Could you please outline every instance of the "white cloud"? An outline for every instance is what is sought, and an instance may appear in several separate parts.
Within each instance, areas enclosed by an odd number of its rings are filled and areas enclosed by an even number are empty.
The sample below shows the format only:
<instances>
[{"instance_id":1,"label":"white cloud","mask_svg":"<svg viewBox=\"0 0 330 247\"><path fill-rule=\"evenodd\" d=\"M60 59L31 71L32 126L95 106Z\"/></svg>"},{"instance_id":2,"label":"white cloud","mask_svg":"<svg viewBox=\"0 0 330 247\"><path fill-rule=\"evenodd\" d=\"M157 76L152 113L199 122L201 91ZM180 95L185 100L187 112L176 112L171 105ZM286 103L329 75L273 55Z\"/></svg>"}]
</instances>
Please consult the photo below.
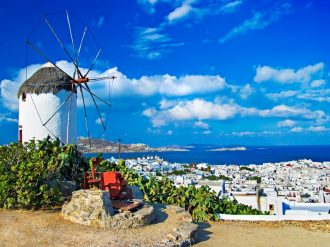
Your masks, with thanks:
<instances>
[{"instance_id":1,"label":"white cloud","mask_svg":"<svg viewBox=\"0 0 330 247\"><path fill-rule=\"evenodd\" d=\"M304 132L302 131L305 130L301 127L295 127L293 128L289 131L296 133Z\"/></svg>"},{"instance_id":2,"label":"white cloud","mask_svg":"<svg viewBox=\"0 0 330 247\"><path fill-rule=\"evenodd\" d=\"M155 11L155 7L158 3L163 2L170 3L173 1L171 0L138 0L137 2L148 12L146 13L153 14L154 14L156 10Z\"/></svg>"},{"instance_id":3,"label":"white cloud","mask_svg":"<svg viewBox=\"0 0 330 247\"><path fill-rule=\"evenodd\" d=\"M169 23L173 23L177 21L181 20L188 17L192 12L193 10L192 6L191 6L188 4L184 3L184 4L174 9L167 17L167 19Z\"/></svg>"},{"instance_id":4,"label":"white cloud","mask_svg":"<svg viewBox=\"0 0 330 247\"><path fill-rule=\"evenodd\" d=\"M167 135L173 135L173 131L172 130L168 130L167 133Z\"/></svg>"},{"instance_id":5,"label":"white cloud","mask_svg":"<svg viewBox=\"0 0 330 247\"><path fill-rule=\"evenodd\" d=\"M178 103L177 102L176 100L168 100L164 98L164 99L161 100L159 104L159 108L162 109L166 109L174 106Z\"/></svg>"},{"instance_id":6,"label":"white cloud","mask_svg":"<svg viewBox=\"0 0 330 247\"><path fill-rule=\"evenodd\" d=\"M95 123L99 125L102 125L102 123L103 120L103 124L107 123L106 122L106 114L102 113L101 112L101 117L100 119L100 117L95 120ZM101 118L102 118L102 120L101 122Z\"/></svg>"},{"instance_id":7,"label":"white cloud","mask_svg":"<svg viewBox=\"0 0 330 247\"><path fill-rule=\"evenodd\" d=\"M298 95L299 93L298 91L290 90L286 91L282 91L279 93L272 93L266 94L267 97L272 100L276 101L280 99L293 97L294 96Z\"/></svg>"},{"instance_id":8,"label":"white cloud","mask_svg":"<svg viewBox=\"0 0 330 247\"><path fill-rule=\"evenodd\" d=\"M280 127L292 127L297 124L296 123L296 122L292 120L288 119L281 121L277 123L277 126Z\"/></svg>"},{"instance_id":9,"label":"white cloud","mask_svg":"<svg viewBox=\"0 0 330 247\"><path fill-rule=\"evenodd\" d=\"M165 125L169 122L178 121L183 121L197 119L195 120L212 119L217 119L222 120L230 118L234 116L237 112L236 107L228 104L218 105L198 98L190 101L179 101L177 105L171 108L154 112L150 117L152 123L154 127L157 127Z\"/></svg>"},{"instance_id":10,"label":"white cloud","mask_svg":"<svg viewBox=\"0 0 330 247\"><path fill-rule=\"evenodd\" d=\"M224 4L220 9L221 12L226 13L232 13L236 11L237 11L238 8L242 5L243 1L239 0L234 0L236 1L232 1Z\"/></svg>"},{"instance_id":11,"label":"white cloud","mask_svg":"<svg viewBox=\"0 0 330 247\"><path fill-rule=\"evenodd\" d=\"M242 99L246 99L250 97L255 91L249 84L246 84L246 85L240 88L240 90L239 94Z\"/></svg>"},{"instance_id":12,"label":"white cloud","mask_svg":"<svg viewBox=\"0 0 330 247\"><path fill-rule=\"evenodd\" d=\"M20 86L26 79L26 70L29 78L32 74L43 65L39 64L34 64L32 65L28 65L27 70L24 68L19 70L17 76L11 80L7 79L2 80L0 84L1 94L1 100L3 105L11 111L17 111L18 109L18 104L17 93Z\"/></svg>"},{"instance_id":13,"label":"white cloud","mask_svg":"<svg viewBox=\"0 0 330 247\"><path fill-rule=\"evenodd\" d=\"M256 12L254 13L252 18L246 20L241 24L237 26L232 29L225 35L221 38L219 40L220 43L224 43L233 38L239 35L243 35L250 31L261 29L263 29L272 23L277 21L282 15L287 14L291 12L291 6L289 3L285 3L280 5L263 12Z\"/></svg>"},{"instance_id":14,"label":"white cloud","mask_svg":"<svg viewBox=\"0 0 330 247\"><path fill-rule=\"evenodd\" d=\"M245 137L262 136L272 136L281 134L283 132L277 131L263 131L259 132L251 131L237 131L239 132L233 131L235 132L227 133L221 133L220 135L228 136Z\"/></svg>"},{"instance_id":15,"label":"white cloud","mask_svg":"<svg viewBox=\"0 0 330 247\"><path fill-rule=\"evenodd\" d=\"M224 135L235 136L241 137L244 136L253 136L257 134L256 132L248 131L242 131L238 132L234 132L227 134Z\"/></svg>"},{"instance_id":16,"label":"white cloud","mask_svg":"<svg viewBox=\"0 0 330 247\"><path fill-rule=\"evenodd\" d=\"M303 93L299 94L297 97L298 99L302 99L314 101L321 102L330 102L330 89L314 89L312 90L308 90Z\"/></svg>"},{"instance_id":17,"label":"white cloud","mask_svg":"<svg viewBox=\"0 0 330 247\"><path fill-rule=\"evenodd\" d=\"M145 109L142 113L142 115L146 116L147 117L151 117L157 113L157 110L153 108L149 108Z\"/></svg>"},{"instance_id":18,"label":"white cloud","mask_svg":"<svg viewBox=\"0 0 330 247\"><path fill-rule=\"evenodd\" d=\"M172 76L167 74L163 75L147 76L143 76L137 79L129 78L118 70L117 68L112 68L105 71L90 71L89 76L93 78L112 76L116 76L112 89L112 97L125 96L149 96L159 94L157 95L170 96L184 96L216 92L224 89L226 85L225 79L220 76L198 75L184 75L180 77ZM25 80L25 69L21 69L18 74L17 78L11 80L5 79L1 81L1 100L3 105L12 111L18 111L18 106L17 93L20 86ZM110 81L106 80L94 81L89 84L92 91L101 98L108 99L109 85ZM74 73L74 66L70 63L66 61L58 61L56 64L62 69L70 75ZM39 64L35 64L28 67L29 75L30 76L43 65ZM170 107L176 102L163 100L161 103L161 108ZM88 96L86 100L87 105L94 104ZM82 106L82 101L80 97L78 97L78 106ZM81 68L82 73L86 72L87 68Z\"/></svg>"},{"instance_id":19,"label":"white cloud","mask_svg":"<svg viewBox=\"0 0 330 247\"><path fill-rule=\"evenodd\" d=\"M326 126L310 126L308 129L309 131L314 132L326 132L330 131L330 129L325 127Z\"/></svg>"},{"instance_id":20,"label":"white cloud","mask_svg":"<svg viewBox=\"0 0 330 247\"><path fill-rule=\"evenodd\" d=\"M206 130L201 132L203 133L201 134L208 135L212 133L210 130Z\"/></svg>"},{"instance_id":21,"label":"white cloud","mask_svg":"<svg viewBox=\"0 0 330 247\"><path fill-rule=\"evenodd\" d=\"M326 117L326 115L323 111L319 110L313 111L306 108L304 108L293 106L282 105L284 104L280 105L277 105L270 109L258 109L253 107L249 108L239 106L238 105L240 114L244 117L247 116L271 117L299 117L307 119L322 119Z\"/></svg>"},{"instance_id":22,"label":"white cloud","mask_svg":"<svg viewBox=\"0 0 330 247\"><path fill-rule=\"evenodd\" d=\"M304 132L316 132L314 133L329 132L330 130L330 128L328 128L324 126L311 126L307 128L297 127L295 127L291 129L291 132L299 133Z\"/></svg>"},{"instance_id":23,"label":"white cloud","mask_svg":"<svg viewBox=\"0 0 330 247\"><path fill-rule=\"evenodd\" d=\"M315 80L311 82L311 86L312 88L316 88L322 86L326 84L326 81L322 79L317 79L319 80Z\"/></svg>"},{"instance_id":24,"label":"white cloud","mask_svg":"<svg viewBox=\"0 0 330 247\"><path fill-rule=\"evenodd\" d=\"M8 114L1 114L0 112L0 123L4 122L17 123L18 123L18 119L14 118L8 117Z\"/></svg>"},{"instance_id":25,"label":"white cloud","mask_svg":"<svg viewBox=\"0 0 330 247\"><path fill-rule=\"evenodd\" d=\"M272 81L277 82L282 84L299 83L305 83L310 82L313 76L318 75L322 75L324 67L324 63L321 62L316 64L307 66L300 69L296 70L290 68L282 69L278 69L267 66L258 66L256 72L254 79L255 82L259 83L268 81Z\"/></svg>"},{"instance_id":26,"label":"white cloud","mask_svg":"<svg viewBox=\"0 0 330 247\"><path fill-rule=\"evenodd\" d=\"M206 123L201 121L196 121L198 122L194 122L194 126L200 128L204 129L208 129L209 127L210 126Z\"/></svg>"},{"instance_id":27,"label":"white cloud","mask_svg":"<svg viewBox=\"0 0 330 247\"><path fill-rule=\"evenodd\" d=\"M233 102L228 103L214 102L206 101L203 99L197 98L192 100L185 100L177 101L176 105L172 107L158 110L153 108L149 108L144 111L143 115L149 117L154 127L159 127L172 122L196 120L199 121L211 119L216 120L226 120L236 116L245 117L262 117L266 118L271 117L279 117L283 118L290 117L297 117L307 119L314 119L318 121L326 120L327 116L323 111L319 110L314 111L304 108L294 106L278 105L270 109L262 109L243 107Z\"/></svg>"},{"instance_id":28,"label":"white cloud","mask_svg":"<svg viewBox=\"0 0 330 247\"><path fill-rule=\"evenodd\" d=\"M138 57L145 58L151 60L157 59L169 52L169 48L178 47L184 45L183 43L174 43L169 35L165 33L161 27L157 28L149 27L140 27L136 29L133 45L130 47L134 50Z\"/></svg>"}]
</instances>

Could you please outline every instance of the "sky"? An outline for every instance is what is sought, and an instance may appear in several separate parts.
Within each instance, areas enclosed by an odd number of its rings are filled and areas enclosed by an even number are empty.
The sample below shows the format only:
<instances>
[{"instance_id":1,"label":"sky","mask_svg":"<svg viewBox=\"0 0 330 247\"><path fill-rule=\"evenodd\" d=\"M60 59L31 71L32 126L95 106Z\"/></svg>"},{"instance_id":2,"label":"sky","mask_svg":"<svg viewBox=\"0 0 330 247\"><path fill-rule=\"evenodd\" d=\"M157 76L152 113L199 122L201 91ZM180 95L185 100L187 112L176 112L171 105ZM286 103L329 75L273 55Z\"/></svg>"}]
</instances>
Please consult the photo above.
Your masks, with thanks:
<instances>
[{"instance_id":1,"label":"sky","mask_svg":"<svg viewBox=\"0 0 330 247\"><path fill-rule=\"evenodd\" d=\"M330 2L323 0L258 0L174 0L78 1L11 1L3 0L0 13L0 47L1 51L0 70L0 144L17 141L18 111L17 90L23 82L45 63L44 59L26 45L26 40L30 41L50 59L71 76L74 72L73 64L61 47L44 20L40 18L45 14L72 58L77 51L86 25L88 30L82 46L79 62L80 69L85 73L101 47L101 54L88 75L92 77L115 76L115 80L104 80L88 82L94 94L112 103L111 109L97 101L108 131L103 133L100 119L91 98L87 98L87 114L92 137L113 140L121 139L125 143L145 143L156 146L167 145L206 144L229 145L307 145L330 144L330 119L329 115L330 93L330 45L330 34L328 25L330 21ZM78 136L87 137L82 100L78 93ZM64 10L69 12L74 43L73 47Z\"/></svg>"}]
</instances>

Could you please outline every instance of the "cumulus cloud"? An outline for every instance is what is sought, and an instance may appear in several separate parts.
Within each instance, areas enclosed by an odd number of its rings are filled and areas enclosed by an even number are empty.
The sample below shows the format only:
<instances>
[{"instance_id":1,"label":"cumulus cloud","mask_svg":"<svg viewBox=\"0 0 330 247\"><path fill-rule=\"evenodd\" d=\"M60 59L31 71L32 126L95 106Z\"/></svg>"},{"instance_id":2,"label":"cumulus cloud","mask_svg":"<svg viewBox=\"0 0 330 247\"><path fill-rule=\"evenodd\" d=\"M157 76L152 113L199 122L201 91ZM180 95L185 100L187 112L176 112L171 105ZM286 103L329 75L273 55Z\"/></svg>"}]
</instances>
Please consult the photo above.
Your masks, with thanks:
<instances>
[{"instance_id":1,"label":"cumulus cloud","mask_svg":"<svg viewBox=\"0 0 330 247\"><path fill-rule=\"evenodd\" d=\"M100 71L92 70L89 75L93 78L112 76L116 76L112 89L112 94L114 97L123 96L151 96L156 94L166 96L186 96L199 94L205 94L220 91L225 89L226 83L225 79L220 76L200 75L184 75L179 77L173 76L167 74L163 75L145 76L136 79L134 78L129 78L121 72L115 67L104 71ZM1 81L1 100L4 106L13 111L18 111L18 101L16 96L18 89L25 79L25 69L21 69L15 79L11 80L5 79ZM100 81L94 81L89 84L93 92L102 98L108 98L109 88L109 80L102 80ZM62 69L69 74L73 74L74 68L72 64L66 61L58 61L56 64ZM36 64L28 67L29 73L30 76L43 65L39 64ZM176 103L172 101L166 101L165 99L160 103L162 108L173 106ZM94 103L87 97L87 106ZM78 106L82 105L80 96L78 98ZM87 68L81 68L82 73L86 72Z\"/></svg>"},{"instance_id":2,"label":"cumulus cloud","mask_svg":"<svg viewBox=\"0 0 330 247\"><path fill-rule=\"evenodd\" d=\"M292 127L297 124L296 123L294 120L286 119L287 120L279 121L277 124L277 126L280 127Z\"/></svg>"},{"instance_id":3,"label":"cumulus cloud","mask_svg":"<svg viewBox=\"0 0 330 247\"><path fill-rule=\"evenodd\" d=\"M159 127L171 123L179 121L186 121L195 120L199 121L211 119L216 120L226 120L236 116L245 117L261 117L265 118L272 117L297 117L307 119L325 120L326 114L320 110L313 111L308 109L294 106L280 105L275 106L269 109L259 109L252 107L243 107L233 102L228 103L214 102L204 100L204 99L197 98L192 100L184 100L178 101L176 105L172 107L164 109L147 108L143 113L143 115L149 117L154 127Z\"/></svg>"},{"instance_id":4,"label":"cumulus cloud","mask_svg":"<svg viewBox=\"0 0 330 247\"><path fill-rule=\"evenodd\" d=\"M17 111L18 109L18 104L17 93L20 86L26 79L26 70L28 74L28 76L30 76L38 69L43 65L40 64L35 64L31 65L28 65L27 70L24 68L19 70L16 77L12 79L3 79L0 83L1 95L0 93L2 104L11 111Z\"/></svg>"},{"instance_id":5,"label":"cumulus cloud","mask_svg":"<svg viewBox=\"0 0 330 247\"><path fill-rule=\"evenodd\" d=\"M193 100L189 101L179 101L174 107L167 109L163 110L159 110L155 112L150 116L149 116L154 127L159 127L165 125L169 122L178 121L193 120L195 119L200 121L204 119L215 119L224 120L232 117L237 113L236 107L228 104L220 105L197 98ZM146 109L143 114L146 116L145 111L149 109Z\"/></svg>"},{"instance_id":6,"label":"cumulus cloud","mask_svg":"<svg viewBox=\"0 0 330 247\"><path fill-rule=\"evenodd\" d=\"M224 43L233 38L240 35L243 35L250 31L261 29L263 29L268 26L272 23L278 21L279 18L283 15L287 14L291 12L291 4L287 3L285 3L278 6L276 6L266 11L260 12L255 12L252 17L252 18L246 20L241 24L237 26L232 29L226 34L221 38L219 40L220 43Z\"/></svg>"},{"instance_id":7,"label":"cumulus cloud","mask_svg":"<svg viewBox=\"0 0 330 247\"><path fill-rule=\"evenodd\" d=\"M322 75L324 67L324 63L321 62L316 64L307 66L300 69L296 70L290 68L280 69L273 68L269 66L258 66L256 72L254 79L255 82L259 83L269 81L271 81L283 84L300 83L306 83L311 81L312 77L318 75ZM319 81L314 84L320 83Z\"/></svg>"}]
</instances>

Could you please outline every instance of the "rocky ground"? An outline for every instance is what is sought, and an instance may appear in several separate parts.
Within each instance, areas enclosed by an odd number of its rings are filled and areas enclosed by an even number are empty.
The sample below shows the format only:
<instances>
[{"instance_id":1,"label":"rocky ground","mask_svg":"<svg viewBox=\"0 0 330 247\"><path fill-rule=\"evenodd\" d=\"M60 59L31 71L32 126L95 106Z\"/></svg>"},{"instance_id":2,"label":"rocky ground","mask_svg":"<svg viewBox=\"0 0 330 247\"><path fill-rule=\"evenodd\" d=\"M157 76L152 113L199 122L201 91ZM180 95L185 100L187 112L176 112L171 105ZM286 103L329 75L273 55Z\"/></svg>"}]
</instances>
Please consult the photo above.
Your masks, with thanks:
<instances>
[{"instance_id":1,"label":"rocky ground","mask_svg":"<svg viewBox=\"0 0 330 247\"><path fill-rule=\"evenodd\" d=\"M76 224L63 219L59 210L46 211L0 210L0 246L6 246L117 246L172 246L164 240L169 239L173 239L177 238L176 232L187 220L182 218L174 208L165 208L160 205L156 206L156 219L154 223L148 226L136 229L120 229L116 230L102 229ZM259 222L255 223L243 222L220 222L218 223L205 223L199 224L198 234L199 234L197 246L323 246L330 246L330 222L296 222L274 223L265 223Z\"/></svg>"}]
</instances>

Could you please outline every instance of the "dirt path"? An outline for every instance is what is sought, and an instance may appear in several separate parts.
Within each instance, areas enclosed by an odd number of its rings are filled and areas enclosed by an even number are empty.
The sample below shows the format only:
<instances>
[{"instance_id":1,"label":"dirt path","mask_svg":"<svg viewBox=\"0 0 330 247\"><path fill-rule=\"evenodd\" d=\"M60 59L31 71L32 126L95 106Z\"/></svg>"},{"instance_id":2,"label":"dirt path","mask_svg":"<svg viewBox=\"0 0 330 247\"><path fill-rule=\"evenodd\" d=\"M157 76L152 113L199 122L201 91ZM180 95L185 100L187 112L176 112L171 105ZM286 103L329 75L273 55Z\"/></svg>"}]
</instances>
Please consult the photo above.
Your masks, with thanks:
<instances>
[{"instance_id":1,"label":"dirt path","mask_svg":"<svg viewBox=\"0 0 330 247\"><path fill-rule=\"evenodd\" d=\"M327 222L309 222L271 223L234 222L222 222L209 224L205 223L201 225L200 240L202 241L195 246L202 247L231 246L257 247L259 246L286 247L311 247L315 246L320 247L330 247L330 221Z\"/></svg>"},{"instance_id":2,"label":"dirt path","mask_svg":"<svg viewBox=\"0 0 330 247\"><path fill-rule=\"evenodd\" d=\"M0 246L75 246L104 246L109 247L114 246L118 247L125 246L142 246L151 245L165 238L168 233L172 232L173 228L178 226L179 223L173 213L168 209L156 208L156 221L154 224L137 229L113 230L95 228L72 223L62 218L59 211L34 211L12 210L0 210Z\"/></svg>"},{"instance_id":3,"label":"dirt path","mask_svg":"<svg viewBox=\"0 0 330 247\"><path fill-rule=\"evenodd\" d=\"M114 246L118 247L127 246L158 246L153 243L158 242L179 224L171 212L163 208L157 208L157 221L151 225L137 229L119 230L109 230L93 228L72 223L63 219L60 215L59 211L35 211L9 210L0 210L0 246L80 246L104 246L109 247ZM204 223L200 224L199 236L199 242L196 246L204 247L223 246L242 246L246 247L251 246L297 246L301 247L308 246L330 247L330 222L312 223L293 223L299 226L288 225L287 223L257 223L235 222L221 222L212 224Z\"/></svg>"}]
</instances>

